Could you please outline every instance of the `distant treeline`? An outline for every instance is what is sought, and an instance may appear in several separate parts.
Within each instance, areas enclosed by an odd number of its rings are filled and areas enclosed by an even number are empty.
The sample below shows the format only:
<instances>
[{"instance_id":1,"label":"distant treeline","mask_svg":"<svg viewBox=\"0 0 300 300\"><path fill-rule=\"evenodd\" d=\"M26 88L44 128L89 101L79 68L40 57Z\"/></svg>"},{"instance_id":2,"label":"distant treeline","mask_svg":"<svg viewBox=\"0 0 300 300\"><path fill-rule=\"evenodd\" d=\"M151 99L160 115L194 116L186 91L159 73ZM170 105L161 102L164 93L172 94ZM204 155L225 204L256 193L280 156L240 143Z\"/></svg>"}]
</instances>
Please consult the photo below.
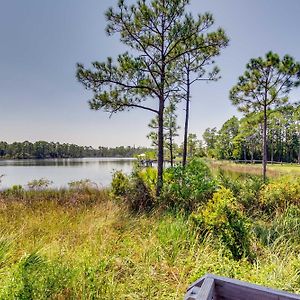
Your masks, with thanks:
<instances>
[{"instance_id":1,"label":"distant treeline","mask_svg":"<svg viewBox=\"0 0 300 300\"><path fill-rule=\"evenodd\" d=\"M132 157L138 154L146 152L150 150L149 148L141 147L126 147L122 146L113 148L103 147L99 147L97 150L90 146L79 146L75 144L49 142L43 141L39 141L32 143L27 141L23 142L15 142L11 144L2 141L0 144L0 158L5 159L35 159L58 158L70 158L93 157Z\"/></svg>"}]
</instances>

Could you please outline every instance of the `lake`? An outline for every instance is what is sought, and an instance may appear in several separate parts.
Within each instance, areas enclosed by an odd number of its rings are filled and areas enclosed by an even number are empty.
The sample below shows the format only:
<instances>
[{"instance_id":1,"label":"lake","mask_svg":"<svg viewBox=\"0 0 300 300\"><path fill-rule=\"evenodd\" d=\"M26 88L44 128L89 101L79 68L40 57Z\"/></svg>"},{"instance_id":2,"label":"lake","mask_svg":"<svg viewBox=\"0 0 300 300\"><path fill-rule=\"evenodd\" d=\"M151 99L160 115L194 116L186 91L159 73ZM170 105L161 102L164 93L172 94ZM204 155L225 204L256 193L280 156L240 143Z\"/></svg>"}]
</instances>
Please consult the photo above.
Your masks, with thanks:
<instances>
[{"instance_id":1,"label":"lake","mask_svg":"<svg viewBox=\"0 0 300 300\"><path fill-rule=\"evenodd\" d=\"M101 187L106 187L111 183L112 173L117 170L121 170L126 173L130 173L132 169L135 159L125 158L72 158L68 159L42 159L38 160L34 159L22 160L0 160L0 175L4 174L0 188L7 188L13 185L21 185L25 187L27 183L35 179L39 179L43 178L51 180L53 183L50 187L58 188L63 187L67 187L69 182L84 179L89 179L97 184Z\"/></svg>"}]
</instances>

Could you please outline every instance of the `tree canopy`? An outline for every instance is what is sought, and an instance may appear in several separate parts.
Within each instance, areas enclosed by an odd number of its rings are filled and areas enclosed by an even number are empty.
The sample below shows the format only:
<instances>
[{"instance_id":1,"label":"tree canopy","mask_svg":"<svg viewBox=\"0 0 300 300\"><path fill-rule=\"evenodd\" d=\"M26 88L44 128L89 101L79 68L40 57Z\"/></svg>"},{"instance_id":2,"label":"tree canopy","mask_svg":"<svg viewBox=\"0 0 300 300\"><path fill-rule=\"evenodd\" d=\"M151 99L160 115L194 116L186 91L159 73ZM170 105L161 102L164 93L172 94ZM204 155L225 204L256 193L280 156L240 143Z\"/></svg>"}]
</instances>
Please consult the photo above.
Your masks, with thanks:
<instances>
[{"instance_id":1,"label":"tree canopy","mask_svg":"<svg viewBox=\"0 0 300 300\"><path fill-rule=\"evenodd\" d=\"M247 162L261 161L262 157L261 146L263 138L262 131L263 114L259 112L249 114L239 120L232 118L226 121L222 126L220 130L207 128L203 134L203 138L206 144L206 155L220 159L249 161ZM275 162L300 163L300 129L299 124L300 120L299 115L300 104L295 104L276 109L268 113L267 144L267 157L269 162Z\"/></svg>"},{"instance_id":2,"label":"tree canopy","mask_svg":"<svg viewBox=\"0 0 300 300\"><path fill-rule=\"evenodd\" d=\"M268 111L281 106L288 102L288 96L291 90L300 84L300 64L294 60L291 56L286 55L282 58L277 54L269 51L264 58L260 57L255 59L251 59L247 65L246 70L243 75L239 77L238 83L230 90L230 98L233 105L237 106L239 110L247 114L253 112L262 112L263 116L263 140L262 147L263 169L262 173L265 180L266 177L267 153L267 125Z\"/></svg>"},{"instance_id":3,"label":"tree canopy","mask_svg":"<svg viewBox=\"0 0 300 300\"><path fill-rule=\"evenodd\" d=\"M133 108L138 108L150 111L158 115L158 171L157 194L159 194L163 184L164 136L164 111L168 101L178 92L178 76L181 70L178 63L183 56L196 51L206 51L219 45L219 35L215 33L210 34L209 37L202 35L202 31L212 22L208 14L198 15L194 18L191 13L186 13L186 6L190 4L188 0L166 0L138 1L129 7L124 1L120 0L116 9L110 8L106 14L108 35L119 34L121 42L127 46L131 51L119 55L115 63L112 58L108 58L106 62L94 62L91 69L87 69L80 63L77 67L77 79L88 89L92 90L94 95L89 105L93 109L102 109L111 113L127 110Z\"/></svg>"}]
</instances>

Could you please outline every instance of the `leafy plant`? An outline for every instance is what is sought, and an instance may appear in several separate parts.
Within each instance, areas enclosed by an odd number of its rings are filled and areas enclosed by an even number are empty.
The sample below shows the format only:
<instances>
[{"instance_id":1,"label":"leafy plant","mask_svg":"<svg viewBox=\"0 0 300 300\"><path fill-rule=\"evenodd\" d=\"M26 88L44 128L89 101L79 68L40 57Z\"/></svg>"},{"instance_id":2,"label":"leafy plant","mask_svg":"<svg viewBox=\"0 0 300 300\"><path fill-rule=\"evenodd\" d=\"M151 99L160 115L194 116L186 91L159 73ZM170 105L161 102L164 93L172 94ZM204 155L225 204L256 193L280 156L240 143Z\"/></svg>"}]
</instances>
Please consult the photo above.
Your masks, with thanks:
<instances>
[{"instance_id":1,"label":"leafy plant","mask_svg":"<svg viewBox=\"0 0 300 300\"><path fill-rule=\"evenodd\" d=\"M291 178L293 177L281 177L281 178L274 180L268 184L265 185L260 192L259 201L262 207L268 211L272 213L278 210L284 211L288 206L292 204L299 205L300 203L300 177Z\"/></svg>"},{"instance_id":2,"label":"leafy plant","mask_svg":"<svg viewBox=\"0 0 300 300\"><path fill-rule=\"evenodd\" d=\"M204 206L199 209L198 213L192 214L191 218L194 222L199 230L204 234L206 232L211 234L217 238L220 242L231 254L233 258L240 259L243 257L250 257L250 242L249 229L246 220L241 211L236 200L231 191L225 188L222 188L214 194L212 199Z\"/></svg>"},{"instance_id":3,"label":"leafy plant","mask_svg":"<svg viewBox=\"0 0 300 300\"><path fill-rule=\"evenodd\" d=\"M129 188L129 177L126 175L121 171L117 171L113 174L112 178L111 187L111 192L113 196L118 197L122 197L127 195Z\"/></svg>"},{"instance_id":4,"label":"leafy plant","mask_svg":"<svg viewBox=\"0 0 300 300\"><path fill-rule=\"evenodd\" d=\"M142 169L139 173L146 186L147 186L154 198L155 195L155 193L157 178L157 170L153 168L149 167L149 168Z\"/></svg>"},{"instance_id":5,"label":"leafy plant","mask_svg":"<svg viewBox=\"0 0 300 300\"><path fill-rule=\"evenodd\" d=\"M245 208L249 210L253 210L257 208L257 200L259 196L260 191L264 183L261 177L248 175L246 176L240 176L236 178L226 174L223 170L219 170L218 183L222 186L232 191L233 194L236 198L238 202L242 204Z\"/></svg>"},{"instance_id":6,"label":"leafy plant","mask_svg":"<svg viewBox=\"0 0 300 300\"><path fill-rule=\"evenodd\" d=\"M216 188L216 183L208 166L200 159L194 159L184 167L180 165L167 169L164 175L165 177L165 184L162 197L161 198L163 204L168 208L176 208L183 209L187 211L191 211L200 204L210 197Z\"/></svg>"},{"instance_id":7,"label":"leafy plant","mask_svg":"<svg viewBox=\"0 0 300 300\"><path fill-rule=\"evenodd\" d=\"M120 171L115 172L113 176L111 194L115 197L123 199L132 211L136 212L147 211L153 208L154 204L154 196L148 181L148 175L151 174L149 171L144 172L137 168L136 168L129 177Z\"/></svg>"}]
</instances>

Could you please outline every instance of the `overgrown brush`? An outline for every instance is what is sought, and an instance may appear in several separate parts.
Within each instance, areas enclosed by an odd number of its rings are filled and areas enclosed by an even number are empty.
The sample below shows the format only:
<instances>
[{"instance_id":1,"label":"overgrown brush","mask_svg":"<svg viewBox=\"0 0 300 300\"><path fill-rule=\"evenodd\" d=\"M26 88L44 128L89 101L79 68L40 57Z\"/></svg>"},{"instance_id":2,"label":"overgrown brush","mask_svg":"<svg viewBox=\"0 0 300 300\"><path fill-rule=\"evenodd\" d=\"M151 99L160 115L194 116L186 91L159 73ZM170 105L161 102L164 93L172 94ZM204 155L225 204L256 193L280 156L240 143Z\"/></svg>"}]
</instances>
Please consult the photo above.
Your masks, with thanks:
<instances>
[{"instance_id":1,"label":"overgrown brush","mask_svg":"<svg viewBox=\"0 0 300 300\"><path fill-rule=\"evenodd\" d=\"M221 248L224 247L234 259L251 258L249 226L233 194L229 189L222 188L214 194L212 199L206 204L199 208L198 212L191 215L191 217L202 236L208 233L211 234L220 242Z\"/></svg>"},{"instance_id":2,"label":"overgrown brush","mask_svg":"<svg viewBox=\"0 0 300 300\"><path fill-rule=\"evenodd\" d=\"M63 207L55 199L35 202L9 201L0 207L0 225L1 229L0 248L0 299L33 299L182 299L188 285L206 273L213 273L295 292L299 291L300 267L298 253L295 247L287 246L283 239L281 244L263 245L256 252L255 263L244 258L237 260L216 243L216 237L201 234L193 225L190 219L183 215L171 213L133 214L126 206L111 200L106 194L106 198L87 207L85 205L74 207L68 205ZM296 238L291 245L298 244Z\"/></svg>"},{"instance_id":3,"label":"overgrown brush","mask_svg":"<svg viewBox=\"0 0 300 300\"><path fill-rule=\"evenodd\" d=\"M241 175L236 178L233 178L229 175L224 172L225 171L220 170L217 178L219 185L231 190L234 196L240 204L242 204L245 209L250 213L256 212L258 207L258 203L259 195L261 190L264 185L264 182L261 177L257 176L250 175L246 176L245 175Z\"/></svg>"},{"instance_id":4,"label":"overgrown brush","mask_svg":"<svg viewBox=\"0 0 300 300\"><path fill-rule=\"evenodd\" d=\"M155 198L156 172L151 169L142 170L137 169L129 176L119 172L115 173L111 191L102 190L87 180L71 183L68 189L55 190L48 187L28 189L19 186L15 186L0 193L0 299L160 299L182 299L188 285L206 273L212 273L248 281L293 292L300 292L300 215L298 178L277 179L264 184L257 176L233 180L225 176L215 181L204 162L197 160L190 163L184 170L179 166L165 172L165 188L161 198Z\"/></svg>"},{"instance_id":5,"label":"overgrown brush","mask_svg":"<svg viewBox=\"0 0 300 300\"><path fill-rule=\"evenodd\" d=\"M298 206L292 205L287 207L283 213L278 214L270 219L266 217L266 220L259 220L255 223L254 230L257 236L264 246L271 246L277 243L293 246L295 249L298 248L300 249L300 207Z\"/></svg>"},{"instance_id":6,"label":"overgrown brush","mask_svg":"<svg viewBox=\"0 0 300 300\"><path fill-rule=\"evenodd\" d=\"M216 189L216 183L208 166L200 159L193 159L184 167L180 165L167 169L165 173L165 181L161 198L162 204L167 208L183 210L189 212L191 212L204 202L206 202L211 196Z\"/></svg>"},{"instance_id":7,"label":"overgrown brush","mask_svg":"<svg viewBox=\"0 0 300 300\"><path fill-rule=\"evenodd\" d=\"M29 189L25 189L19 185L12 186L11 188L4 190L0 192L0 203L5 204L9 202L36 203L48 201L54 202L66 206L72 206L81 205L90 206L107 198L108 190L98 188L90 184L85 181L81 181L77 183L76 182L67 189L53 189L45 188Z\"/></svg>"},{"instance_id":8,"label":"overgrown brush","mask_svg":"<svg viewBox=\"0 0 300 300\"><path fill-rule=\"evenodd\" d=\"M113 176L112 183L111 195L127 204L130 209L134 212L143 212L150 211L154 207L155 203L155 188L146 180L147 178L144 174L143 170L137 168L130 175L126 175L119 171L115 172Z\"/></svg>"},{"instance_id":9,"label":"overgrown brush","mask_svg":"<svg viewBox=\"0 0 300 300\"><path fill-rule=\"evenodd\" d=\"M285 210L291 205L295 205L300 206L300 177L282 177L277 179L276 179L271 182L267 184L261 189L259 197L259 202L262 208L270 213L274 213L279 211L283 212Z\"/></svg>"},{"instance_id":10,"label":"overgrown brush","mask_svg":"<svg viewBox=\"0 0 300 300\"><path fill-rule=\"evenodd\" d=\"M126 175L119 171L113 175L112 186L112 195L125 201L133 211L148 211L154 208L158 208L166 210L191 212L197 207L208 199L216 189L216 183L207 165L200 159L194 159L184 167L180 165L166 169L164 173L164 184L162 192L159 198L156 198L155 194L157 171L151 168L143 169L135 168L131 175Z\"/></svg>"}]
</instances>

